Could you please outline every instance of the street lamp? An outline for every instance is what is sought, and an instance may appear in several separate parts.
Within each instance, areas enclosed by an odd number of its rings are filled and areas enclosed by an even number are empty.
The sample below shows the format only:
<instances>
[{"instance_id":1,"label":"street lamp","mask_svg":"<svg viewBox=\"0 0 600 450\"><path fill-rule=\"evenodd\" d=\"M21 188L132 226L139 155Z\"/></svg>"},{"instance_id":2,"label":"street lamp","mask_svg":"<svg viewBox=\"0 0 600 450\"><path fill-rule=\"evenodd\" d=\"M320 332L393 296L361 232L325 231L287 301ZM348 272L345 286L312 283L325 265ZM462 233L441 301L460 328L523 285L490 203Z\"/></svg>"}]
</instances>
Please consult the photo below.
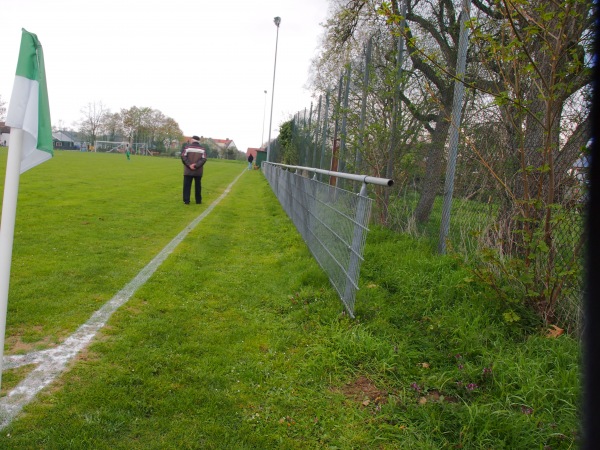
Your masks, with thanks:
<instances>
[{"instance_id":1,"label":"street lamp","mask_svg":"<svg viewBox=\"0 0 600 450\"><path fill-rule=\"evenodd\" d=\"M265 124L266 106L266 102L267 96L266 98L267 90L264 90L264 97L263 116L263 125L262 130L261 147L264 143L264 128Z\"/></svg>"},{"instance_id":2,"label":"street lamp","mask_svg":"<svg viewBox=\"0 0 600 450\"><path fill-rule=\"evenodd\" d=\"M277 28L276 41L275 54L274 65L273 80L272 95L271 104L270 119L268 139L267 154L266 160L270 163L270 156L271 136L272 122L274 93L275 79L276 68L277 54L278 36L279 26L281 22L281 17L275 17L274 22Z\"/></svg>"}]
</instances>

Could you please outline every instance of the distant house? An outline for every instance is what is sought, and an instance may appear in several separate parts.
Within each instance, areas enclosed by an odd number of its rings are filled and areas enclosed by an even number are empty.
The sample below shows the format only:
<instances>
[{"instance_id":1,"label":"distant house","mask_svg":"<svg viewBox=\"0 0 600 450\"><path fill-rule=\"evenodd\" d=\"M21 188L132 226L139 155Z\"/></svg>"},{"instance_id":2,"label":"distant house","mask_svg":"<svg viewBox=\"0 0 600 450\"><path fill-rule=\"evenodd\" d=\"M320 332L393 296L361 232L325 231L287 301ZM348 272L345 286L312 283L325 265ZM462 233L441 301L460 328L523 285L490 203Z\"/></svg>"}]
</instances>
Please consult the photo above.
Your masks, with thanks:
<instances>
[{"instance_id":1,"label":"distant house","mask_svg":"<svg viewBox=\"0 0 600 450\"><path fill-rule=\"evenodd\" d=\"M229 159L233 159L227 156L235 155L238 150L236 145L233 140L228 139L230 138L223 139L219 139L211 138L220 149L220 157Z\"/></svg>"},{"instance_id":2,"label":"distant house","mask_svg":"<svg viewBox=\"0 0 600 450\"><path fill-rule=\"evenodd\" d=\"M200 136L200 144L206 149L208 158L218 158L220 149L216 143L210 138L205 138L207 137ZM183 136L183 141L181 144L181 151L186 147L191 144L192 140L192 136Z\"/></svg>"},{"instance_id":3,"label":"distant house","mask_svg":"<svg viewBox=\"0 0 600 450\"><path fill-rule=\"evenodd\" d=\"M183 136L182 140L183 138L182 146L191 144L193 137L191 136ZM204 138L202 135L200 138L200 143L202 144L206 144L209 139L210 138Z\"/></svg>"},{"instance_id":4,"label":"distant house","mask_svg":"<svg viewBox=\"0 0 600 450\"><path fill-rule=\"evenodd\" d=\"M73 134L67 131L59 131L52 133L53 147L55 149L72 150L79 149L82 143L75 140ZM10 127L6 126L4 122L0 122L0 145L8 146L10 141Z\"/></svg>"},{"instance_id":5,"label":"distant house","mask_svg":"<svg viewBox=\"0 0 600 450\"><path fill-rule=\"evenodd\" d=\"M212 139L221 149L226 150L232 149L236 151L237 151L237 148L233 140L228 139L230 138L222 139L216 139Z\"/></svg>"},{"instance_id":6,"label":"distant house","mask_svg":"<svg viewBox=\"0 0 600 450\"><path fill-rule=\"evenodd\" d=\"M233 140L228 139L221 139L209 138L201 136L200 139L200 143L207 149L208 157L230 159L234 159L227 156L235 155L238 150ZM192 136L183 136L182 148L192 142Z\"/></svg>"},{"instance_id":7,"label":"distant house","mask_svg":"<svg viewBox=\"0 0 600 450\"><path fill-rule=\"evenodd\" d=\"M78 149L81 147L77 145L70 133L63 131L58 131L52 134L53 142L53 149L69 150L73 150Z\"/></svg>"},{"instance_id":8,"label":"distant house","mask_svg":"<svg viewBox=\"0 0 600 450\"><path fill-rule=\"evenodd\" d=\"M4 122L0 122L0 145L4 146L8 146L10 138L10 127L6 126Z\"/></svg>"}]
</instances>

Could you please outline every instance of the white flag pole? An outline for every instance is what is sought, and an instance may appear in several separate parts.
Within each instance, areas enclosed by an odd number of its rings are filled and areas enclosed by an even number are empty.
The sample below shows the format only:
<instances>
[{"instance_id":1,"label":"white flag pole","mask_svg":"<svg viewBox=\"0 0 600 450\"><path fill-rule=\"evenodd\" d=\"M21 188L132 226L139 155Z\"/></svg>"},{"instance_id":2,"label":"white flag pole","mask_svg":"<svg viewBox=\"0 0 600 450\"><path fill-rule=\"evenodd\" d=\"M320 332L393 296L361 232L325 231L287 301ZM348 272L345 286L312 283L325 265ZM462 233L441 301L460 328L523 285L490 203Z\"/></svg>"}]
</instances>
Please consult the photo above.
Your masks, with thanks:
<instances>
[{"instance_id":1,"label":"white flag pole","mask_svg":"<svg viewBox=\"0 0 600 450\"><path fill-rule=\"evenodd\" d=\"M23 139L24 133L22 129L16 128L11 128L9 148L8 152L0 229L0 388L2 379L3 359L6 324L10 275L11 267L13 244L15 222L23 144Z\"/></svg>"}]
</instances>

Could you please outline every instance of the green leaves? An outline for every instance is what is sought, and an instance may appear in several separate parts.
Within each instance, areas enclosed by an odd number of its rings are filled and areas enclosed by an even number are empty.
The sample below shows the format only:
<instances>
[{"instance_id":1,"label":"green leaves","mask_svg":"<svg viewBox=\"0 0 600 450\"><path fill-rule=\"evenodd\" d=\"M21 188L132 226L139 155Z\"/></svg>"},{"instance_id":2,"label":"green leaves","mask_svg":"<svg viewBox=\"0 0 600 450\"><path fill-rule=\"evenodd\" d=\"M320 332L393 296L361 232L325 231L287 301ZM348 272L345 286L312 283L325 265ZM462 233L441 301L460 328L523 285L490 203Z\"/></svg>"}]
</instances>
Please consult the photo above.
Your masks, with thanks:
<instances>
[{"instance_id":1,"label":"green leaves","mask_svg":"<svg viewBox=\"0 0 600 450\"><path fill-rule=\"evenodd\" d=\"M504 320L508 323L514 323L519 321L520 320L520 316L512 310L509 310L505 312L504 311L503 316Z\"/></svg>"}]
</instances>

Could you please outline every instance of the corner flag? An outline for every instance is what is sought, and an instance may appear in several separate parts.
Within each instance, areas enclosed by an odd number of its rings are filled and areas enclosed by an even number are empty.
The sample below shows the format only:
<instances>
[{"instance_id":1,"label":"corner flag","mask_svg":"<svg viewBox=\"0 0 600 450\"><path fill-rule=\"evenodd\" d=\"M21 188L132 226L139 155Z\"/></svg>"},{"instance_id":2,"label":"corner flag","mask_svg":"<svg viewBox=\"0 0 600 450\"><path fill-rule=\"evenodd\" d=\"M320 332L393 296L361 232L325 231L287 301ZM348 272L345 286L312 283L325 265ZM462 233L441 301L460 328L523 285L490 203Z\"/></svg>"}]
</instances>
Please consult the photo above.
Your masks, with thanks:
<instances>
[{"instance_id":1,"label":"corner flag","mask_svg":"<svg viewBox=\"0 0 600 450\"><path fill-rule=\"evenodd\" d=\"M20 49L14 85L5 124L12 128L22 129L24 133L20 174L49 159L53 156L53 146L49 104L42 46L35 34L22 29Z\"/></svg>"},{"instance_id":2,"label":"corner flag","mask_svg":"<svg viewBox=\"0 0 600 450\"><path fill-rule=\"evenodd\" d=\"M7 115L6 125L11 127L10 139L8 152L0 229L0 386L2 376L3 356L8 298L16 211L20 174L53 157L53 146L46 81L42 48L37 36L23 29L15 81Z\"/></svg>"}]
</instances>

